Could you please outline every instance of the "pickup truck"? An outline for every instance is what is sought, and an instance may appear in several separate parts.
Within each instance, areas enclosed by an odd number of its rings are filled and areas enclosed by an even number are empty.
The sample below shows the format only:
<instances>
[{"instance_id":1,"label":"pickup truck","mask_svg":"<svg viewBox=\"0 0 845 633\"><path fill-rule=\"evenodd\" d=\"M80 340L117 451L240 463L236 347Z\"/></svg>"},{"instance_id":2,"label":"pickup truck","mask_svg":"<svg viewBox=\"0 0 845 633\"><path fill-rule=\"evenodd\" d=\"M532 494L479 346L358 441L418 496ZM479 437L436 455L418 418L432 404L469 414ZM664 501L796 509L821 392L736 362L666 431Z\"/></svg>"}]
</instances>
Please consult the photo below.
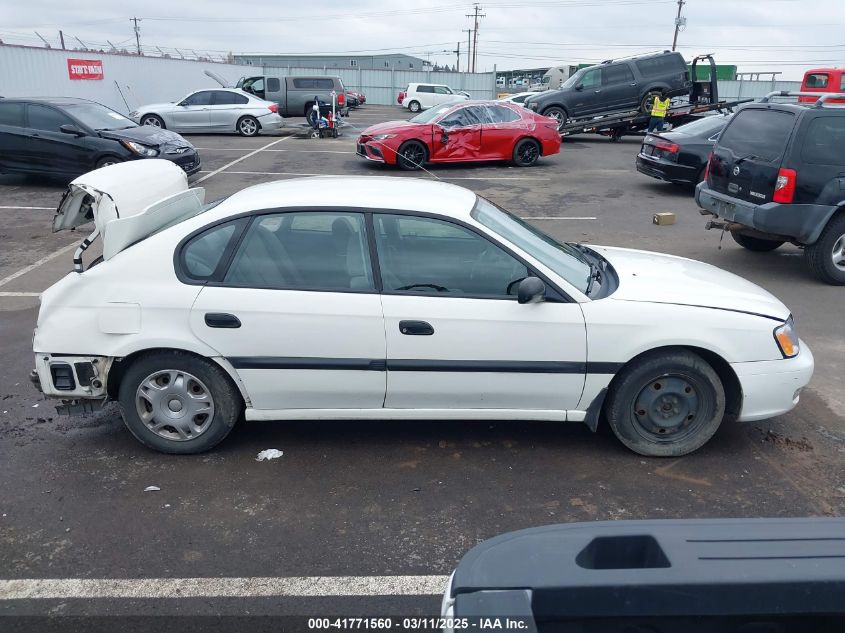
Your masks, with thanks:
<instances>
[{"instance_id":1,"label":"pickup truck","mask_svg":"<svg viewBox=\"0 0 845 633\"><path fill-rule=\"evenodd\" d=\"M340 78L336 76L306 76L288 77L266 76L241 77L236 87L264 99L277 103L279 107L279 115L286 117L308 116L312 110L316 98L327 106L321 105L321 114L325 115L331 108L333 90L337 95L337 108L344 117L349 113L345 95L345 89Z\"/></svg>"}]
</instances>

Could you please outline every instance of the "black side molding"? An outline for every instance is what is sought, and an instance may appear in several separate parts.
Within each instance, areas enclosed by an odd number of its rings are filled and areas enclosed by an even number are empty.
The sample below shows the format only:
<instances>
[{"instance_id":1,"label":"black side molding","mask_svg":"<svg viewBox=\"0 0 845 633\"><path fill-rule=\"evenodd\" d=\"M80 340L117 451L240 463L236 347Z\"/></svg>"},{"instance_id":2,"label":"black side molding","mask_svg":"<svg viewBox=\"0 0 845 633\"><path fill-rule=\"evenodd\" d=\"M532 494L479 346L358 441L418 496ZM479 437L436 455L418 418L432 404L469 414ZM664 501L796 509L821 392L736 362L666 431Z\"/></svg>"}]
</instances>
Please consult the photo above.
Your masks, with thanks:
<instances>
[{"instance_id":1,"label":"black side molding","mask_svg":"<svg viewBox=\"0 0 845 633\"><path fill-rule=\"evenodd\" d=\"M213 328L241 328L241 321L234 315L226 313L206 313L204 319L206 326Z\"/></svg>"}]
</instances>

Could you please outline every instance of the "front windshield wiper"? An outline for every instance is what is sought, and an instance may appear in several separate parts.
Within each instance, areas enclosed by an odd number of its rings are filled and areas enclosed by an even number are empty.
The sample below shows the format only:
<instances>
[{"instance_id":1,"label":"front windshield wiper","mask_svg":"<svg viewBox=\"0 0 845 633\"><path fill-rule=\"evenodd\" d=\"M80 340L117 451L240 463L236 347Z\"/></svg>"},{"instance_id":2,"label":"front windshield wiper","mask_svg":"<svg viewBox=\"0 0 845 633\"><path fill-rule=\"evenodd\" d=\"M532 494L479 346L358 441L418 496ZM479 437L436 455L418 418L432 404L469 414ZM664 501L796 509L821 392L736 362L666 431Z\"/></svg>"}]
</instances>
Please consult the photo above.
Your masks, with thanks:
<instances>
[{"instance_id":1,"label":"front windshield wiper","mask_svg":"<svg viewBox=\"0 0 845 633\"><path fill-rule=\"evenodd\" d=\"M595 263L591 261L586 262L590 268L590 273L585 293L588 297L590 295L594 282L602 283L602 272L599 266Z\"/></svg>"}]
</instances>

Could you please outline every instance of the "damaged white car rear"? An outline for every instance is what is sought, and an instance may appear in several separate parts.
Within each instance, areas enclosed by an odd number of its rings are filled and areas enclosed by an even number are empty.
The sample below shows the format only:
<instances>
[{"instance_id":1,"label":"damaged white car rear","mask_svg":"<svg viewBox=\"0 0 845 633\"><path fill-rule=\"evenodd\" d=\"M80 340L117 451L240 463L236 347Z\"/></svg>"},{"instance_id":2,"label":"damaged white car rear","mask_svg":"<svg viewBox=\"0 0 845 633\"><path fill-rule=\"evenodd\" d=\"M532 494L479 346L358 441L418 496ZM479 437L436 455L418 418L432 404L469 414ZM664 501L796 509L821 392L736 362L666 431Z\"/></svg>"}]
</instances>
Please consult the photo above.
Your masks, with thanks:
<instances>
[{"instance_id":1,"label":"damaged white car rear","mask_svg":"<svg viewBox=\"0 0 845 633\"><path fill-rule=\"evenodd\" d=\"M439 182L391 177L296 179L254 186L206 205L202 188L189 189L184 171L166 161L151 159L102 168L74 180L59 208L55 229L71 229L93 222L94 230L75 253L74 271L43 293L34 342L34 383L66 413L86 413L116 399L127 427L144 445L167 453L197 453L216 446L239 420L482 419L580 422L593 429L606 422L623 444L642 455L678 457L704 446L724 420L752 422L792 410L813 372L813 354L797 337L789 310L768 292L728 272L684 258L625 249L561 243L468 190ZM100 236L103 257L89 258L84 251Z\"/></svg>"}]
</instances>

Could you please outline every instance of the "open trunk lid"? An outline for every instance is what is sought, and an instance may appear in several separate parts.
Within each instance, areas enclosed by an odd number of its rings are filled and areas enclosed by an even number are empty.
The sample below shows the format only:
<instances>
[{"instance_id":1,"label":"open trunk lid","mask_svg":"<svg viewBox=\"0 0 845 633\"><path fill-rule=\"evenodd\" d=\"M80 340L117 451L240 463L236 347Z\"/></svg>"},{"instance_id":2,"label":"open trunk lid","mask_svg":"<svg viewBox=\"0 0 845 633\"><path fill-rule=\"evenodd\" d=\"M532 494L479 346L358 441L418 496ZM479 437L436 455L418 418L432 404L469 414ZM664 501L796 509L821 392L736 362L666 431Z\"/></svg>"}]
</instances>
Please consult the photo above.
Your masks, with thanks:
<instances>
[{"instance_id":1,"label":"open trunk lid","mask_svg":"<svg viewBox=\"0 0 845 633\"><path fill-rule=\"evenodd\" d=\"M95 230L82 244L75 258L76 261L99 234L103 239L103 258L107 260L131 245L168 226L199 212L204 204L204 188L189 189L185 172L172 162L159 159L147 159L118 164L91 171L73 180L58 207L53 224L53 232L71 229L93 222Z\"/></svg>"},{"instance_id":2,"label":"open trunk lid","mask_svg":"<svg viewBox=\"0 0 845 633\"><path fill-rule=\"evenodd\" d=\"M725 129L713 150L708 181L709 186L715 191L757 204L763 204L772 201L779 171L796 118L794 113L782 110L749 107L740 111Z\"/></svg>"}]
</instances>

